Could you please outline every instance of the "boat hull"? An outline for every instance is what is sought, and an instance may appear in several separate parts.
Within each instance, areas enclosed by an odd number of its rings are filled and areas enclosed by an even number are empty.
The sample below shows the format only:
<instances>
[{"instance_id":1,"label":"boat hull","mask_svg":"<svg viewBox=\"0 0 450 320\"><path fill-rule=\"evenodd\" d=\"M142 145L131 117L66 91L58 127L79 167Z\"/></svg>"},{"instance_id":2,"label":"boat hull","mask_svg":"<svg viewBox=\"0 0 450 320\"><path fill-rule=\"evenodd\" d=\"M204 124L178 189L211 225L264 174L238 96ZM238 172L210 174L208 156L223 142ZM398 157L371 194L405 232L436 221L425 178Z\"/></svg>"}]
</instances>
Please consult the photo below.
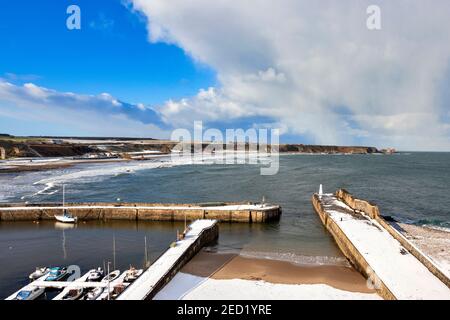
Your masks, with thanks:
<instances>
[{"instance_id":1,"label":"boat hull","mask_svg":"<svg viewBox=\"0 0 450 320\"><path fill-rule=\"evenodd\" d=\"M63 216L59 216L55 215L55 219L59 222L64 223L69 223L73 224L77 222L77 217L71 217Z\"/></svg>"}]
</instances>

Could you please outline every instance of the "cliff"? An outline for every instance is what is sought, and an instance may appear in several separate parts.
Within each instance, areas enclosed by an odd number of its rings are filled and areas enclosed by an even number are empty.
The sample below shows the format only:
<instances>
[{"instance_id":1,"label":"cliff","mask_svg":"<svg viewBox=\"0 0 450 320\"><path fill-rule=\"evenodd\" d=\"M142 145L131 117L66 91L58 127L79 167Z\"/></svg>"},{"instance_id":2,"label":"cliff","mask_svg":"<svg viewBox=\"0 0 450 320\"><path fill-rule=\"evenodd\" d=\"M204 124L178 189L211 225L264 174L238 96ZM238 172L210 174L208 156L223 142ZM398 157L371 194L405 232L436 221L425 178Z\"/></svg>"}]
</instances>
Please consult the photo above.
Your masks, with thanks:
<instances>
[{"instance_id":1,"label":"cliff","mask_svg":"<svg viewBox=\"0 0 450 320\"><path fill-rule=\"evenodd\" d=\"M279 152L287 152L310 153L318 153L335 154L339 153L350 154L366 154L379 153L378 149L374 147L360 146L335 146L315 145L293 144L284 144L280 145Z\"/></svg>"},{"instance_id":2,"label":"cliff","mask_svg":"<svg viewBox=\"0 0 450 320\"><path fill-rule=\"evenodd\" d=\"M55 144L50 142L31 140L18 140L0 139L0 148L4 148L5 152L6 158L19 157L52 157L75 156L80 156L92 152L99 151L95 148L92 148L88 146L67 143L65 144Z\"/></svg>"},{"instance_id":3,"label":"cliff","mask_svg":"<svg viewBox=\"0 0 450 320\"><path fill-rule=\"evenodd\" d=\"M22 137L0 136L0 148L4 148L6 158L21 157L64 157L81 156L89 153L94 154L107 152L112 153L125 154L129 152L139 152L145 150L158 151L162 153L169 153L178 144L173 141L169 141L146 139L139 140L135 139L123 140L123 138L97 138L97 140L81 138L72 138L68 139L64 138ZM375 147L361 146L332 146L316 145L294 144L281 144L279 147L279 152L284 153L306 153L329 154L343 153L346 154L369 154L382 152ZM208 144L204 143L202 147L205 148ZM190 149L194 151L193 144ZM250 146L246 144L246 150ZM227 149L226 144L222 148Z\"/></svg>"}]
</instances>

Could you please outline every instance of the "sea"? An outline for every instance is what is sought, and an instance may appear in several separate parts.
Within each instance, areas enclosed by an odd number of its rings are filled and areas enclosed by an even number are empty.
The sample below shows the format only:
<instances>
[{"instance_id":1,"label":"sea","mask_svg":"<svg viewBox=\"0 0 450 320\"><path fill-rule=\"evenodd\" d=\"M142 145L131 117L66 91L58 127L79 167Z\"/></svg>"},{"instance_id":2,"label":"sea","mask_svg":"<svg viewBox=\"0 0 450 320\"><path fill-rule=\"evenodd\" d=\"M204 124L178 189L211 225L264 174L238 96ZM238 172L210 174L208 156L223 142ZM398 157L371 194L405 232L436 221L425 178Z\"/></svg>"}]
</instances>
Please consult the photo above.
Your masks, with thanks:
<instances>
[{"instance_id":1,"label":"sea","mask_svg":"<svg viewBox=\"0 0 450 320\"><path fill-rule=\"evenodd\" d=\"M216 164L209 162L171 162L169 158L157 158L153 160L119 163L80 164L66 168L42 171L0 174L0 202L62 202L62 184L65 184L65 197L68 202L141 202L186 203L252 201L264 201L282 206L282 215L279 221L266 224L221 223L219 241L207 249L219 253L236 253L249 257L282 260L301 265L348 265L346 261L312 208L311 197L323 184L324 192L333 192L340 188L344 188L359 198L367 199L378 205L383 215L390 216L402 222L450 230L450 153L401 152L393 155L362 155L282 154L279 158L278 174L265 176L260 174L260 168L268 164ZM60 266L77 265L84 271L109 263L117 269L126 270L130 265L141 267L154 261L175 239L177 229L183 229L183 223L159 222L97 221L81 222L74 226L61 225L51 221L37 223L29 222L0 222L0 298L5 298L26 284L28 275L38 266Z\"/></svg>"}]
</instances>

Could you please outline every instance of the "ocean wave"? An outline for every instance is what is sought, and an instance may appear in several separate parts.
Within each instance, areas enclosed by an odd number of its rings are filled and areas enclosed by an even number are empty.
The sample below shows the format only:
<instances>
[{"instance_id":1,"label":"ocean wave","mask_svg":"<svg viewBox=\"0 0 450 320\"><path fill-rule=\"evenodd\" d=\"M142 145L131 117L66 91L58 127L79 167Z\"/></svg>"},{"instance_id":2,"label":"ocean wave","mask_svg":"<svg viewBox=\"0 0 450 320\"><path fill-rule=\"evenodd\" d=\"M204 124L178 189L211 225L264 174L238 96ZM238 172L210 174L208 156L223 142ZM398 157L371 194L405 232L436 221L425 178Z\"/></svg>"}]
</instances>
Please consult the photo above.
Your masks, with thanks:
<instances>
[{"instance_id":1,"label":"ocean wave","mask_svg":"<svg viewBox=\"0 0 450 320\"><path fill-rule=\"evenodd\" d=\"M347 259L343 257L323 256L312 256L300 255L288 252L284 253L278 252L264 252L246 251L244 250L239 253L241 256L249 258L264 259L283 261L289 262L297 265L308 266L319 265L328 266L326 265L335 266L350 266L350 265Z\"/></svg>"},{"instance_id":2,"label":"ocean wave","mask_svg":"<svg viewBox=\"0 0 450 320\"><path fill-rule=\"evenodd\" d=\"M450 228L441 226L429 225L425 225L427 224L421 226L431 229L445 232L450 233Z\"/></svg>"},{"instance_id":3,"label":"ocean wave","mask_svg":"<svg viewBox=\"0 0 450 320\"><path fill-rule=\"evenodd\" d=\"M47 183L46 182L46 187L43 189L35 193L34 196L39 195L50 195L54 194L59 191L57 190L55 190L51 192L47 192L55 187L55 184L51 182Z\"/></svg>"},{"instance_id":4,"label":"ocean wave","mask_svg":"<svg viewBox=\"0 0 450 320\"><path fill-rule=\"evenodd\" d=\"M103 179L107 177L117 177L123 175L131 175L135 173L140 170L145 170L172 166L164 163L152 162L151 163L131 165L116 164L105 167L91 167L88 169L83 169L76 171L46 178L38 181L33 184L35 185L61 184L66 183L73 181L80 182L92 182Z\"/></svg>"},{"instance_id":5,"label":"ocean wave","mask_svg":"<svg viewBox=\"0 0 450 320\"><path fill-rule=\"evenodd\" d=\"M7 202L11 199L22 200L33 198L35 199L43 196L48 197L60 191L59 187L63 184L67 184L76 183L80 184L89 183L96 183L104 181L105 179L137 174L139 171L187 165L213 165L222 157L219 155L209 155L211 156L174 157L168 156L151 161L121 162L98 164L81 164L70 168L26 173L19 174L12 179L10 178L0 179L0 202ZM238 153L234 155L234 159L245 159L254 158L258 159L258 164L262 164L267 163L264 156L243 154ZM2 182L8 180L8 184Z\"/></svg>"},{"instance_id":6,"label":"ocean wave","mask_svg":"<svg viewBox=\"0 0 450 320\"><path fill-rule=\"evenodd\" d=\"M449 221L445 221L438 219L420 219L418 220L413 220L407 223L413 224L415 225L422 226L434 229L439 229L443 231L447 231L450 232L450 223Z\"/></svg>"},{"instance_id":7,"label":"ocean wave","mask_svg":"<svg viewBox=\"0 0 450 320\"><path fill-rule=\"evenodd\" d=\"M215 164L219 157L215 156L207 156L197 157L176 158L169 158L164 160L145 162L127 163L126 165L123 163L116 163L111 165L99 167L100 166L90 167L87 169L80 169L76 171L46 178L35 182L34 185L39 185L43 184L47 185L52 184L62 184L76 180L78 182L90 182L100 180L106 177L115 177L128 174L133 174L139 171L161 168L168 168L176 166L191 165L210 165ZM241 160L246 158L245 154L240 155L236 155L235 159ZM267 160L258 158L260 164L266 164Z\"/></svg>"}]
</instances>

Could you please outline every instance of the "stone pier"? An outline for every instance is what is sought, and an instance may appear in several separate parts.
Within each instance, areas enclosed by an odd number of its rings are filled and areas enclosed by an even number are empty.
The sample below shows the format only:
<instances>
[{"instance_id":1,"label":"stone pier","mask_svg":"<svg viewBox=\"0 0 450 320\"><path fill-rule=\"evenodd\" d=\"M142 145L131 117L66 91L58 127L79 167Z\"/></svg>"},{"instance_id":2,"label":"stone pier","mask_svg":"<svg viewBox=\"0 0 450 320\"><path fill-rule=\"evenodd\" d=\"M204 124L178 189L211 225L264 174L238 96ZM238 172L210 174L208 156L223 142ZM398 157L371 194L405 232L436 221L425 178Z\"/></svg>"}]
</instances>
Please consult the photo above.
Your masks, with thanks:
<instances>
[{"instance_id":1,"label":"stone pier","mask_svg":"<svg viewBox=\"0 0 450 320\"><path fill-rule=\"evenodd\" d=\"M279 219L281 214L281 207L277 205L248 203L193 204L166 204L144 203L122 203L118 204L108 203L78 203L66 204L65 208L56 204L0 204L0 221L26 221L55 220L54 216L62 213L63 209L67 209L72 215L78 217L79 221L96 220L113 220L166 221L178 221L204 219L214 219L223 222L263 223Z\"/></svg>"}]
</instances>

